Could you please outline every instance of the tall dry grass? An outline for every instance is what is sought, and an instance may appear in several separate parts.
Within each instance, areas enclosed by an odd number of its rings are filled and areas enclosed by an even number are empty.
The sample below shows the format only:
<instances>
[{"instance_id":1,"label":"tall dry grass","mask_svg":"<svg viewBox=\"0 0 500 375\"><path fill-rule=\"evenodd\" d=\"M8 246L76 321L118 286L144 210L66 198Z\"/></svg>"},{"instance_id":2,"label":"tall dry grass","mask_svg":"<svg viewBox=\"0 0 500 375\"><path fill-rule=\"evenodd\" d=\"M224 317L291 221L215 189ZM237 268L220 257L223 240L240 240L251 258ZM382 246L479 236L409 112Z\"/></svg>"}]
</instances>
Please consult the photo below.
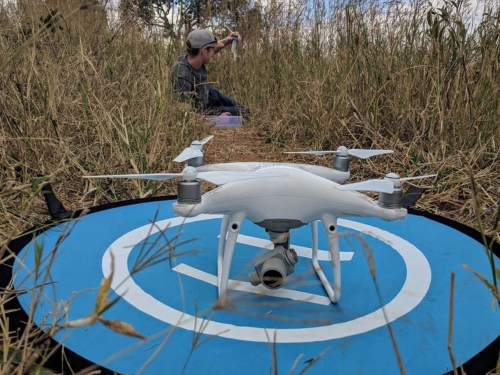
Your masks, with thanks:
<instances>
[{"instance_id":1,"label":"tall dry grass","mask_svg":"<svg viewBox=\"0 0 500 375\"><path fill-rule=\"evenodd\" d=\"M447 2L433 9L426 1L381 4L370 1L274 1L264 8L247 10L236 26L243 36L236 62L227 50L216 56L210 66L210 82L252 109L252 118L230 138L235 144L216 143L211 147L223 156L243 142L242 154L252 145L263 159L271 155L277 160L304 160L328 165L328 160L290 157L280 152L301 149L336 149L339 145L394 149L394 156L353 163L353 180L380 177L391 170L405 176L438 173L438 179L419 203L420 207L471 225L498 239L500 187L499 145L500 139L500 12L498 4L484 2L485 12L470 28L471 11L464 2ZM210 130L200 116L180 109L168 83L169 67L182 49L181 40L165 40L146 31L140 23L126 17L109 28L106 13L108 4L51 0L18 0L16 8L13 2L0 2L0 244L2 257L10 239L48 217L39 189L49 178L58 196L70 210L123 199L173 193L172 185L140 181L105 181L98 184L80 179L83 174L137 173L179 170L171 161L191 140L206 136Z\"/></svg>"},{"instance_id":2,"label":"tall dry grass","mask_svg":"<svg viewBox=\"0 0 500 375\"><path fill-rule=\"evenodd\" d=\"M353 177L361 179L393 171L406 175L432 172L440 175L425 208L454 216L463 222L473 222L472 198L467 170L472 170L478 183L490 234L500 194L498 158L500 134L499 117L499 8L495 5L470 28L467 19L470 10L462 3L447 2L442 9L432 8L424 1L383 6L363 1L306 2L272 3L264 10L250 10L238 26L245 40L238 47L237 61L226 51L216 57L210 67L210 79L219 88L251 107L253 114L247 128L258 131L274 151L308 148L329 149L340 146L393 148L396 155L361 167ZM132 172L151 172L177 168L169 161L191 140L208 132L198 116L179 110L168 83L169 67L181 49L181 43L153 37L129 19L111 29L107 26L105 7L85 2L20 1L17 10L8 3L1 8L2 27L1 52L2 57L0 104L2 152L3 233L15 232L17 228L30 226L40 218L30 219L32 212L41 210L33 195L31 183L37 175L51 176L59 195L72 208L107 201L162 193L157 183L112 181L100 185L98 192L79 178L82 174ZM21 211L20 219L11 219L14 211Z\"/></svg>"},{"instance_id":3,"label":"tall dry grass","mask_svg":"<svg viewBox=\"0 0 500 375\"><path fill-rule=\"evenodd\" d=\"M424 1L384 6L362 1L327 4L318 1L308 15L305 9L300 20L308 22L309 29L278 7L260 22L261 28L246 41L243 59L231 70L231 87L238 96L250 101L260 127L279 150L295 146L329 149L345 144L352 147L391 147L397 152L395 157L386 159L378 174L391 170L406 175L439 172L438 184L427 199L425 208L441 213L450 214L457 220L473 222L472 198L467 170L472 170L480 186L479 190L484 204L483 219L488 220L490 234L494 231L494 219L500 197L499 143L500 139L499 106L499 9L497 5L476 22L476 28L469 27L470 12L462 2L447 2L442 9L432 8ZM365 169L356 177L363 178L370 172ZM284 29L275 27L284 23Z\"/></svg>"}]
</instances>

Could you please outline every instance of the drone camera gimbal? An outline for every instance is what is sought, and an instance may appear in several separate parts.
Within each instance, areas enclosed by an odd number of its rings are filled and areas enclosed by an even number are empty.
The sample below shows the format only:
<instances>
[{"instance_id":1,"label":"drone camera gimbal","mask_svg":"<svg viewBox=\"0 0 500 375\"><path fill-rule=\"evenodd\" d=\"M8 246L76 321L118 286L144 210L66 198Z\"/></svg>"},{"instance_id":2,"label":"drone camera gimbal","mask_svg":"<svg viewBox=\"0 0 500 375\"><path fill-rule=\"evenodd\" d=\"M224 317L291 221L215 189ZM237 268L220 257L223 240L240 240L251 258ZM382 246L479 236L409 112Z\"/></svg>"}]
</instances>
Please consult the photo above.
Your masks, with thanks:
<instances>
[{"instance_id":1,"label":"drone camera gimbal","mask_svg":"<svg viewBox=\"0 0 500 375\"><path fill-rule=\"evenodd\" d=\"M283 285L285 278L295 271L295 265L298 261L298 256L294 249L286 249L281 243L272 250L259 257L256 261L253 272L250 273L248 277L250 282L254 287L261 283L269 289L278 289Z\"/></svg>"}]
</instances>

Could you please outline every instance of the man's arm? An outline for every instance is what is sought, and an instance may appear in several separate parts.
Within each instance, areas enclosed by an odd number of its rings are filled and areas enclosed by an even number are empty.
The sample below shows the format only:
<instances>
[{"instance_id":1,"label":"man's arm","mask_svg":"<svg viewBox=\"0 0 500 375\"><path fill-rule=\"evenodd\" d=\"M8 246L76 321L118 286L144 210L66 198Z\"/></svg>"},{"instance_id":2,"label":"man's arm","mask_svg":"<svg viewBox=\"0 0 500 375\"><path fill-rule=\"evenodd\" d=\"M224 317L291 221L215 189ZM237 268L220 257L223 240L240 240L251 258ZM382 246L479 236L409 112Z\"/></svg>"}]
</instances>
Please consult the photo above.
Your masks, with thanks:
<instances>
[{"instance_id":1,"label":"man's arm","mask_svg":"<svg viewBox=\"0 0 500 375\"><path fill-rule=\"evenodd\" d=\"M224 47L215 47L214 49L214 53L218 53L220 51L225 47L228 45L232 44L233 38L233 37L237 37L238 42L240 42L242 40L240 35L239 32L235 31L233 32L232 32L225 38L220 40L224 45Z\"/></svg>"}]
</instances>

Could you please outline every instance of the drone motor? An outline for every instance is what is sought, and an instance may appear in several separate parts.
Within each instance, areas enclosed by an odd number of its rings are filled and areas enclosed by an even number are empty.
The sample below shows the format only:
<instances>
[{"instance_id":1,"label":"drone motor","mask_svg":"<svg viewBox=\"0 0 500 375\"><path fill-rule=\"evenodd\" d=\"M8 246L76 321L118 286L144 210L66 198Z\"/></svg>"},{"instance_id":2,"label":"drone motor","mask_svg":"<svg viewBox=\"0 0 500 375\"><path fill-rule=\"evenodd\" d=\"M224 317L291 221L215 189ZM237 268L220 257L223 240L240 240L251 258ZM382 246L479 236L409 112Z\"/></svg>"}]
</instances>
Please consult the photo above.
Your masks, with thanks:
<instances>
[{"instance_id":1,"label":"drone motor","mask_svg":"<svg viewBox=\"0 0 500 375\"><path fill-rule=\"evenodd\" d=\"M182 174L182 179L178 183L177 190L178 200L177 198L178 203L185 204L197 204L201 202L201 196L202 192L201 187L201 181L195 177L199 174L194 168L186 167Z\"/></svg>"},{"instance_id":2,"label":"drone motor","mask_svg":"<svg viewBox=\"0 0 500 375\"><path fill-rule=\"evenodd\" d=\"M198 179L194 181L178 181L178 197L177 202L183 204L197 204L201 202L201 193L202 195L201 187L201 183Z\"/></svg>"},{"instance_id":3,"label":"drone motor","mask_svg":"<svg viewBox=\"0 0 500 375\"><path fill-rule=\"evenodd\" d=\"M390 181L394 186L394 190L392 193L382 192L379 193L379 206L386 208L393 209L402 208L402 195L401 180L398 174L393 173L389 173L385 176L384 180Z\"/></svg>"},{"instance_id":4,"label":"drone motor","mask_svg":"<svg viewBox=\"0 0 500 375\"><path fill-rule=\"evenodd\" d=\"M199 167L204 165L205 163L205 157L204 152L202 146L204 145L199 141L195 141L193 142L192 142L190 147L198 150L201 152L201 156L194 157L187 160L188 164L188 166L195 167Z\"/></svg>"},{"instance_id":5,"label":"drone motor","mask_svg":"<svg viewBox=\"0 0 500 375\"><path fill-rule=\"evenodd\" d=\"M395 188L394 192L392 193L388 193L380 192L378 202L379 200L379 205L384 208L388 208L392 209L401 208L402 206L402 189L400 188Z\"/></svg>"},{"instance_id":6,"label":"drone motor","mask_svg":"<svg viewBox=\"0 0 500 375\"><path fill-rule=\"evenodd\" d=\"M333 160L333 169L336 170L343 172L348 172L349 170L349 155L347 147L341 146L334 155Z\"/></svg>"},{"instance_id":7,"label":"drone motor","mask_svg":"<svg viewBox=\"0 0 500 375\"><path fill-rule=\"evenodd\" d=\"M436 174L408 177L400 178L400 176L395 173L388 173L383 180L378 180L384 182L391 187L392 192L380 190L379 199L379 206L384 208L395 209L401 208L403 206L402 201L403 195L401 185L401 181L415 180L429 178L438 176Z\"/></svg>"}]
</instances>

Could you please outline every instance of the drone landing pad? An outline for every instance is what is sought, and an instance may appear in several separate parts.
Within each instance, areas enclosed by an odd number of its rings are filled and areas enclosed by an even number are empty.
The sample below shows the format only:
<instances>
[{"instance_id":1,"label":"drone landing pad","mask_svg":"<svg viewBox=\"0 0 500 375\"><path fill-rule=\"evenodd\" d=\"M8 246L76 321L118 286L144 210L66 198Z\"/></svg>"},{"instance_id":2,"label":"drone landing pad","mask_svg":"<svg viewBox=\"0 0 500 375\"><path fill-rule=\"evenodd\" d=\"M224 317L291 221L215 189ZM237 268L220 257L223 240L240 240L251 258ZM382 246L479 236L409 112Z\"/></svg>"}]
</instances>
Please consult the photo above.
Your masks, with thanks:
<instances>
[{"instance_id":1,"label":"drone landing pad","mask_svg":"<svg viewBox=\"0 0 500 375\"><path fill-rule=\"evenodd\" d=\"M33 321L43 329L87 316L94 310L101 280L113 274L109 300L120 294L122 298L104 314L104 318L126 322L147 339L142 340L117 333L99 323L74 329L64 329L54 336L55 342L64 342L65 357L72 360L73 372L91 363L122 374L263 374L267 373L298 374L304 369L313 374L400 374L402 365L407 374L441 374L452 370L448 341L451 333L452 351L457 365L465 364L469 374L484 372L485 367L495 363L499 348L500 322L498 310L487 287L467 267L491 280L491 268L482 245L471 230L438 217L414 212L401 222L389 222L368 218L342 219L339 223L342 275L342 295L339 304L331 304L312 267L310 251L311 231L308 225L291 232L291 243L300 256L296 269L280 290L271 291L261 286L253 287L247 277L257 257L269 248L268 236L263 229L247 221L243 223L234 254L230 276L228 301L223 308L217 305L217 251L221 217L204 215L189 219L175 217L172 210L173 199L150 199L98 207L86 215L14 241L10 247L19 255L13 266L14 288L27 291L16 298L22 308L17 317L23 322L37 298ZM319 225L319 259L327 277L331 279L332 273L325 234ZM453 309L450 315L450 295L453 294ZM44 276L50 266L50 278ZM35 259L42 259L37 269Z\"/></svg>"}]
</instances>

